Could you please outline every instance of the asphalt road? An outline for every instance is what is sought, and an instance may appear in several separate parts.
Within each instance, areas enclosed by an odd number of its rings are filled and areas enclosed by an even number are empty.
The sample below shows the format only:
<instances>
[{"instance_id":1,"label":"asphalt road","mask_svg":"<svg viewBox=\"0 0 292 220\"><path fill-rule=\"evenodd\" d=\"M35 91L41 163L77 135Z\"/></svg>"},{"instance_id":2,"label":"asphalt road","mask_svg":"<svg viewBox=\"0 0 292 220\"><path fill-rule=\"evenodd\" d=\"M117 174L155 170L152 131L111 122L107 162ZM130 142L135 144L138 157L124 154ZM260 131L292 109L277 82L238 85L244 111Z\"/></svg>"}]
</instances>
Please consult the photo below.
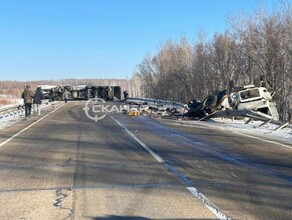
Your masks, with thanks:
<instances>
[{"instance_id":1,"label":"asphalt road","mask_svg":"<svg viewBox=\"0 0 292 220\"><path fill-rule=\"evenodd\" d=\"M278 145L207 127L200 123L193 127L152 119L144 116L132 117L121 114L110 114L96 122L88 118L83 110L84 102L67 103L47 116L34 117L0 132L0 219L201 219L217 219L223 214L233 219L292 219L292 150ZM5 141L23 129L27 129L5 143Z\"/></svg>"}]
</instances>

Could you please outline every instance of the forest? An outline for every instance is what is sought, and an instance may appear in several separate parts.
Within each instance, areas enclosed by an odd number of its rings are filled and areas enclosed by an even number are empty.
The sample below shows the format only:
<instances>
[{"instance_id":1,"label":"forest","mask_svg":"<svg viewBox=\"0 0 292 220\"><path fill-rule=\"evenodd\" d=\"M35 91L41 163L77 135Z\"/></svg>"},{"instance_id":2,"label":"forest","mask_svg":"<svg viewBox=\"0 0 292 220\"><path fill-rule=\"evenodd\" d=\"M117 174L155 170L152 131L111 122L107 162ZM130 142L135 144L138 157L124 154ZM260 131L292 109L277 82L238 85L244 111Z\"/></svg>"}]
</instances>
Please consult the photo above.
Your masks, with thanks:
<instances>
[{"instance_id":1,"label":"forest","mask_svg":"<svg viewBox=\"0 0 292 220\"><path fill-rule=\"evenodd\" d=\"M228 89L229 81L233 80L235 85L240 86L251 84L258 86L261 74L266 78L268 90L276 92L274 98L276 101L281 121L291 121L292 107L292 11L291 4L287 1L282 3L281 8L269 13L262 7L251 13L239 13L228 15L228 24L229 28L222 33L217 33L209 39L204 32L200 32L197 37L195 42L191 42L183 36L177 43L170 39L163 43L155 55L146 55L138 66L136 77L141 78L141 90L144 96L155 98L186 102L193 99L202 100L208 95L218 90L223 90Z\"/></svg>"}]
</instances>

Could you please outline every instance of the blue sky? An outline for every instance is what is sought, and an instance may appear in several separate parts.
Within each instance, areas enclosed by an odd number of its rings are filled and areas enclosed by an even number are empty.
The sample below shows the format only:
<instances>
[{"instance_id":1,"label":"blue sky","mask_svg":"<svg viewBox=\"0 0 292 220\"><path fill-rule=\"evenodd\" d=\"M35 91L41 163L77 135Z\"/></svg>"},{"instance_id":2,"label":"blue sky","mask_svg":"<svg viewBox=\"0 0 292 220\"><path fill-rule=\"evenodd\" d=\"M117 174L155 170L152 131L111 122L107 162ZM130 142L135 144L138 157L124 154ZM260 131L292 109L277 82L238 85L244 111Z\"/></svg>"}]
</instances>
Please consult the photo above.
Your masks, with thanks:
<instances>
[{"instance_id":1,"label":"blue sky","mask_svg":"<svg viewBox=\"0 0 292 220\"><path fill-rule=\"evenodd\" d=\"M0 80L31 80L77 78L130 78L138 65L146 54L156 54L160 44L169 39L176 41L185 35L190 41L195 41L198 32L203 29L210 37L216 32L223 32L227 27L227 14L234 12L242 11L253 12L259 5L264 4L269 11L280 6L280 0L192 0L0 0Z\"/></svg>"}]
</instances>

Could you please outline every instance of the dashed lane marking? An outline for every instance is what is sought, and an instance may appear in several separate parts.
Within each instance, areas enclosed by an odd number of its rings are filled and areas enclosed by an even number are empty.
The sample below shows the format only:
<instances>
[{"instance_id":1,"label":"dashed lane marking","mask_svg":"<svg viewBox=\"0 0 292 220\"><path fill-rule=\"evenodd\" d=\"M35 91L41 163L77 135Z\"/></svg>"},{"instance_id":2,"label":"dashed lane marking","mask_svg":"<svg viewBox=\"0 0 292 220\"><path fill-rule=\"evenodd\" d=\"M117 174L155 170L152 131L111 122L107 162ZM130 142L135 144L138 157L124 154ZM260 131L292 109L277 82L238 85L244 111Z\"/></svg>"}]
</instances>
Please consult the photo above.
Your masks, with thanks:
<instances>
[{"instance_id":1,"label":"dashed lane marking","mask_svg":"<svg viewBox=\"0 0 292 220\"><path fill-rule=\"evenodd\" d=\"M113 120L121 127L136 141L154 157L158 162L163 163L168 170L178 177L182 184L189 185L193 183L191 181L187 179L187 177L180 173L173 167L165 162L166 161L162 158L152 150L144 143L130 131L123 124L113 117L111 115L111 119ZM231 218L227 216L222 212L204 195L200 192L193 186L189 187L187 187L187 190L191 192L191 194L205 205L218 219L223 220L230 220Z\"/></svg>"},{"instance_id":2,"label":"dashed lane marking","mask_svg":"<svg viewBox=\"0 0 292 220\"><path fill-rule=\"evenodd\" d=\"M114 117L110 117L121 127L136 141L147 151L160 163L164 163L165 161L158 155L154 152L144 143L139 139L130 131L121 123L116 119Z\"/></svg>"}]
</instances>

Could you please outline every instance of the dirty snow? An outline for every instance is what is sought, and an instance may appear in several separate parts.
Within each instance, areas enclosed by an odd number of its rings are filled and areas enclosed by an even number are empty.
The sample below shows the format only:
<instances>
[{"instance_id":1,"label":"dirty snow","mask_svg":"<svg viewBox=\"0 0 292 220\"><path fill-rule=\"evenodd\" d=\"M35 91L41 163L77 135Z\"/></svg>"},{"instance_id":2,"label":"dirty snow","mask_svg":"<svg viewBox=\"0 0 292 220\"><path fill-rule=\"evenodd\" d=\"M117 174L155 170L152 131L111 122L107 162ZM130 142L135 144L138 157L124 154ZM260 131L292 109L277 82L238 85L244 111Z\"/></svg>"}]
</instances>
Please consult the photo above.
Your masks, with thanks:
<instances>
[{"instance_id":1,"label":"dirty snow","mask_svg":"<svg viewBox=\"0 0 292 220\"><path fill-rule=\"evenodd\" d=\"M253 137L284 144L291 148L292 148L292 129L287 127L280 130L275 131L275 129L279 127L279 125L270 124L270 123L260 127L259 126L264 122L260 121L252 121L248 124L244 123L249 119L247 118L239 120L233 120L229 118L214 118L204 121L176 121L179 123L185 125L205 127L210 127L210 128L223 130L238 134L247 135Z\"/></svg>"},{"instance_id":2,"label":"dirty snow","mask_svg":"<svg viewBox=\"0 0 292 220\"><path fill-rule=\"evenodd\" d=\"M284 128L280 130L275 130L280 126L273 124L269 123L260 127L259 126L264 122L260 121L252 121L248 124L244 124L248 119L239 120L235 120L233 121L230 119L220 119L216 118L218 119L212 119L216 124L216 128L219 124L219 128L234 131L237 133L242 133L246 134L260 137L266 139L275 141L284 142L291 144L292 144L292 129L287 127Z\"/></svg>"}]
</instances>

